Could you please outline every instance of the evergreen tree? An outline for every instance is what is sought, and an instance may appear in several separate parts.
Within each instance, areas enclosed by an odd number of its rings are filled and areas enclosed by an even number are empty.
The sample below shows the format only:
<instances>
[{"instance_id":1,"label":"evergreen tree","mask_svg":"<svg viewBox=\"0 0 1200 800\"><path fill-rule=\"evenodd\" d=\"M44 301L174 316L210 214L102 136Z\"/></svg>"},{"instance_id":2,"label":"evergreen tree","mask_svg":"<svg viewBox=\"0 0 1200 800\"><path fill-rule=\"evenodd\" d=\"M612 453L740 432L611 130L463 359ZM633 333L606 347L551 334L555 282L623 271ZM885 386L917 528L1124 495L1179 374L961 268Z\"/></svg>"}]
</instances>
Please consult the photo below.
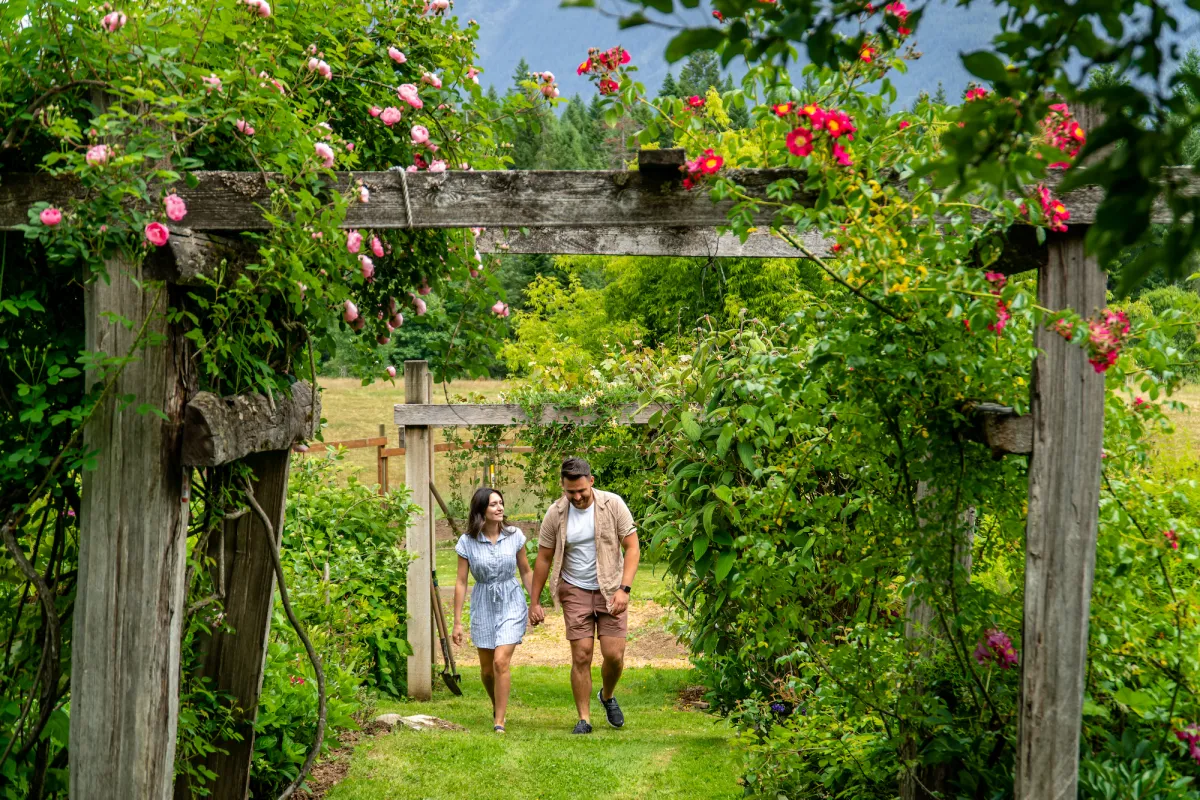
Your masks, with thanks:
<instances>
[{"instance_id":1,"label":"evergreen tree","mask_svg":"<svg viewBox=\"0 0 1200 800\"><path fill-rule=\"evenodd\" d=\"M668 71L663 81L662 87L659 92L659 97L678 97L679 93L678 86L672 74Z\"/></svg>"},{"instance_id":2,"label":"evergreen tree","mask_svg":"<svg viewBox=\"0 0 1200 800\"><path fill-rule=\"evenodd\" d=\"M512 86L508 94L525 93L521 86L521 82L529 80L529 75L531 68L527 61L522 57L515 68L512 77Z\"/></svg>"},{"instance_id":3,"label":"evergreen tree","mask_svg":"<svg viewBox=\"0 0 1200 800\"><path fill-rule=\"evenodd\" d=\"M705 50L698 50L688 57L677 82L678 96L686 98L695 95L704 96L710 87L720 88L721 84L720 71L717 56L714 52Z\"/></svg>"},{"instance_id":4,"label":"evergreen tree","mask_svg":"<svg viewBox=\"0 0 1200 800\"><path fill-rule=\"evenodd\" d=\"M948 100L946 91L942 81L939 80L936 90L931 98L931 102L938 105L943 105L947 104Z\"/></svg>"},{"instance_id":5,"label":"evergreen tree","mask_svg":"<svg viewBox=\"0 0 1200 800\"><path fill-rule=\"evenodd\" d=\"M512 168L519 170L536 169L539 164L540 152L545 142L544 129L553 122L553 115L538 111L533 111L525 107L516 115L515 130L512 143L511 155L513 160ZM538 94L520 86L520 82L529 80L530 65L522 57L516 67L512 76L512 85L506 93L506 97L511 98L526 97L529 102L536 103L538 99ZM518 104L524 101L516 100Z\"/></svg>"}]
</instances>

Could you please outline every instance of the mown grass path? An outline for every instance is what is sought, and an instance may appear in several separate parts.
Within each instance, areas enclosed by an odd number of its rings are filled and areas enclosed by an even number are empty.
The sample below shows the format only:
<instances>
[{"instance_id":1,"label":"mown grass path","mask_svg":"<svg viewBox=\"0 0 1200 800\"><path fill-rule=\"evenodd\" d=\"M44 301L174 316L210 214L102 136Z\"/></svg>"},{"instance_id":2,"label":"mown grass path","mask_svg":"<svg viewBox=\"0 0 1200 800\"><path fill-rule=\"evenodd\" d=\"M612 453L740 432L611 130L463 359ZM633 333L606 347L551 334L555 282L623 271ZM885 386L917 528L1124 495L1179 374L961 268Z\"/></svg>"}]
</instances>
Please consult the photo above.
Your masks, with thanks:
<instances>
[{"instance_id":1,"label":"mown grass path","mask_svg":"<svg viewBox=\"0 0 1200 800\"><path fill-rule=\"evenodd\" d=\"M691 683L689 671L647 667L627 670L616 693L628 720L622 731L609 728L597 701L592 706L593 735L577 736L570 733L575 721L567 667L514 667L513 695L504 736L491 732L490 707L476 668L464 669L464 697L454 697L441 686L430 703L394 702L381 704L379 713L429 714L466 726L467 732L394 730L359 746L352 757L349 775L326 795L329 800L512 798L520 800L587 800L591 798L647 798L678 799L731 798L743 796L737 781L738 759L728 724L705 713L680 709L678 692Z\"/></svg>"}]
</instances>

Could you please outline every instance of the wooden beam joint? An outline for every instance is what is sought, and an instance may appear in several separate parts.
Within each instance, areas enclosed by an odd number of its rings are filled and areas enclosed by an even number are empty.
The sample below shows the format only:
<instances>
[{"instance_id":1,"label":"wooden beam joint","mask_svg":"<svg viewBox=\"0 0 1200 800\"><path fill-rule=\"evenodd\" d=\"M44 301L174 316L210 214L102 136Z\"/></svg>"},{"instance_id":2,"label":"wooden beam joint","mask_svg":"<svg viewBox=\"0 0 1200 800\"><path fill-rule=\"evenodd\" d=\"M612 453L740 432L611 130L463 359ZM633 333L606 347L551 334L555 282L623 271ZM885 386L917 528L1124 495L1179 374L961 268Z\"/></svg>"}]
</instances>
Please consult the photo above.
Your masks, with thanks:
<instances>
[{"instance_id":1,"label":"wooden beam joint","mask_svg":"<svg viewBox=\"0 0 1200 800\"><path fill-rule=\"evenodd\" d=\"M197 393L187 405L184 413L182 459L184 466L215 466L235 461L253 453L291 449L294 444L315 437L320 423L320 398L311 385L304 382L293 384L291 397L270 398L259 394L246 394L223 398L208 392Z\"/></svg>"}]
</instances>

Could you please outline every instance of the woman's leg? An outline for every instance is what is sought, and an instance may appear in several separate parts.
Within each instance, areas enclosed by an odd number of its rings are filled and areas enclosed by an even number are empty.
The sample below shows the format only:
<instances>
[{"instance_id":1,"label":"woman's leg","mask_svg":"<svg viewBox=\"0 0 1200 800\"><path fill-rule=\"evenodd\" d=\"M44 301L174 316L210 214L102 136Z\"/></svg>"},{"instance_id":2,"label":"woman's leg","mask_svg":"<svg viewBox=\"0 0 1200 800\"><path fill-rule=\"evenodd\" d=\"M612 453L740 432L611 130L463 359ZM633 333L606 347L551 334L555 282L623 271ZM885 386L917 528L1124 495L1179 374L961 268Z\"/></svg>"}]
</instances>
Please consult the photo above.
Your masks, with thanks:
<instances>
[{"instance_id":1,"label":"woman's leg","mask_svg":"<svg viewBox=\"0 0 1200 800\"><path fill-rule=\"evenodd\" d=\"M494 676L494 688L495 724L503 726L505 722L505 717L511 689L511 673L510 664L516 645L498 645L492 656L492 665Z\"/></svg>"},{"instance_id":2,"label":"woman's leg","mask_svg":"<svg viewBox=\"0 0 1200 800\"><path fill-rule=\"evenodd\" d=\"M495 710L496 704L494 662L494 650L490 649L479 648L477 651L479 659L481 671L481 679Z\"/></svg>"}]
</instances>

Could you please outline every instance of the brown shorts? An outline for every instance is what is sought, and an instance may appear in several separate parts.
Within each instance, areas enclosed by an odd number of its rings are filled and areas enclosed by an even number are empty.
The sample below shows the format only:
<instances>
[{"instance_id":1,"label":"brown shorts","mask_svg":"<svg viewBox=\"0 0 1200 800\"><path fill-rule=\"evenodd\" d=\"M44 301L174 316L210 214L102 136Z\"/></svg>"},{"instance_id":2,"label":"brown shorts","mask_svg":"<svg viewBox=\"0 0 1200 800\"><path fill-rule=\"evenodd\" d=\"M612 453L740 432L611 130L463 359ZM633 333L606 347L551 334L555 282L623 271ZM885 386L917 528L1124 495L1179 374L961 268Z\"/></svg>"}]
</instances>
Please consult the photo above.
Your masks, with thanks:
<instances>
[{"instance_id":1,"label":"brown shorts","mask_svg":"<svg viewBox=\"0 0 1200 800\"><path fill-rule=\"evenodd\" d=\"M606 600L600 590L585 590L561 580L558 590L558 599L563 609L567 640L591 639L597 636L627 638L627 609L620 614L615 616L608 612Z\"/></svg>"}]
</instances>

